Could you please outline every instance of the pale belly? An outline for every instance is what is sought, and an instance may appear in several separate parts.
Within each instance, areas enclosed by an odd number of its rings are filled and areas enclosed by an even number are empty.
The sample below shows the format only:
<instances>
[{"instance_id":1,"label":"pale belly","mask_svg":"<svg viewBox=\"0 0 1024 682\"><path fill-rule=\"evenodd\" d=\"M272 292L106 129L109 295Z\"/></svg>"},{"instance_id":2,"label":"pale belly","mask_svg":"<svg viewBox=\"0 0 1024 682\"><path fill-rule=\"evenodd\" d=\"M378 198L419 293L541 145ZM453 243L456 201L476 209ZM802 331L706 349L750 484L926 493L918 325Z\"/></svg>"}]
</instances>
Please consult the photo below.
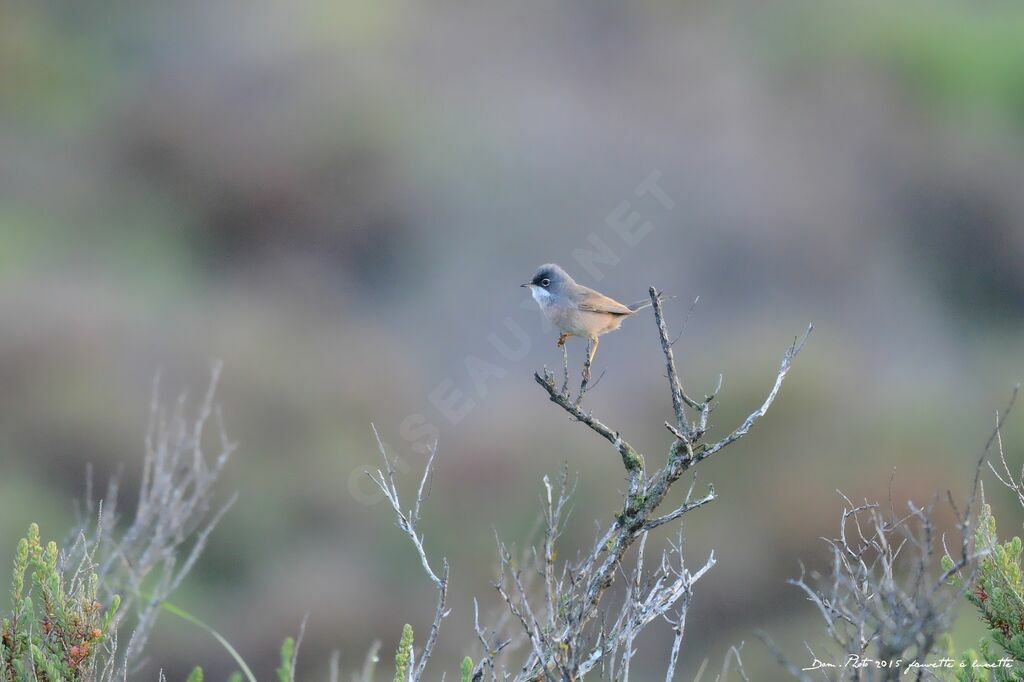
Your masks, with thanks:
<instances>
[{"instance_id":1,"label":"pale belly","mask_svg":"<svg viewBox=\"0 0 1024 682\"><path fill-rule=\"evenodd\" d=\"M536 300L545 316L551 324L562 332L585 338L596 337L619 328L625 316L581 311L569 306L560 306L554 303L549 296L533 294Z\"/></svg>"}]
</instances>

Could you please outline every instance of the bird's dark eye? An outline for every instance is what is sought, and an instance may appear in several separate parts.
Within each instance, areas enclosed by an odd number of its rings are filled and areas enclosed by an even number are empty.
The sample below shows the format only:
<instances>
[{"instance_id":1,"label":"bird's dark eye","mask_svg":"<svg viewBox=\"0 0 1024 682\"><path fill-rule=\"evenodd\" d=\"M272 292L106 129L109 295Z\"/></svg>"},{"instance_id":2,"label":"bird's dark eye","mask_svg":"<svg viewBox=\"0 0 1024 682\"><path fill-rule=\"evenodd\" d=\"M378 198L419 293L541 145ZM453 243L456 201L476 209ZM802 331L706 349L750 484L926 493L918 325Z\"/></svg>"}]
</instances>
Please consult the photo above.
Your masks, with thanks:
<instances>
[{"instance_id":1,"label":"bird's dark eye","mask_svg":"<svg viewBox=\"0 0 1024 682\"><path fill-rule=\"evenodd\" d=\"M550 279L546 278L542 279L541 284L544 287L548 287L550 284Z\"/></svg>"}]
</instances>

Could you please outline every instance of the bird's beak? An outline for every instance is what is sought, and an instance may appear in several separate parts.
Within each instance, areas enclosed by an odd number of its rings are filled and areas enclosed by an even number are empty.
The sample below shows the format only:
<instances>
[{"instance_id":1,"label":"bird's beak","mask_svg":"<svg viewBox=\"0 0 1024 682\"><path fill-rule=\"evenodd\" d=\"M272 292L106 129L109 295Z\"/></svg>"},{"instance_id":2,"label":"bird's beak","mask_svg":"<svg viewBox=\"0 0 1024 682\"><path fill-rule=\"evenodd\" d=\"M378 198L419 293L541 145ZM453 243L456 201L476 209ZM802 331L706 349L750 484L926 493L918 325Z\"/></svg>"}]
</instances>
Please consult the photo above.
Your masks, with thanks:
<instances>
[{"instance_id":1,"label":"bird's beak","mask_svg":"<svg viewBox=\"0 0 1024 682\"><path fill-rule=\"evenodd\" d=\"M524 283L519 286L527 288L532 286L532 283Z\"/></svg>"}]
</instances>

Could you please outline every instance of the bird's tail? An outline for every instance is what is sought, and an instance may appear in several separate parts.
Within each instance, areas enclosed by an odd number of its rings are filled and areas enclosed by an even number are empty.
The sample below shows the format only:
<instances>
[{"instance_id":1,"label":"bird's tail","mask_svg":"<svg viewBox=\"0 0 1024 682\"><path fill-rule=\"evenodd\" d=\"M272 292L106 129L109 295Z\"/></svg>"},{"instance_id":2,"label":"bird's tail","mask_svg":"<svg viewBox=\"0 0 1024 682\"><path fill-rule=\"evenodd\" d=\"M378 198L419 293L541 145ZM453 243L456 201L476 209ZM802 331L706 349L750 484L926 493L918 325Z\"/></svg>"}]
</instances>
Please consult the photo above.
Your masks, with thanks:
<instances>
[{"instance_id":1,"label":"bird's tail","mask_svg":"<svg viewBox=\"0 0 1024 682\"><path fill-rule=\"evenodd\" d=\"M641 301L636 302L627 306L632 312L637 312L653 305L651 300L648 298ZM659 302L675 299L677 297L673 295L670 296L663 293L658 293L658 298Z\"/></svg>"}]
</instances>

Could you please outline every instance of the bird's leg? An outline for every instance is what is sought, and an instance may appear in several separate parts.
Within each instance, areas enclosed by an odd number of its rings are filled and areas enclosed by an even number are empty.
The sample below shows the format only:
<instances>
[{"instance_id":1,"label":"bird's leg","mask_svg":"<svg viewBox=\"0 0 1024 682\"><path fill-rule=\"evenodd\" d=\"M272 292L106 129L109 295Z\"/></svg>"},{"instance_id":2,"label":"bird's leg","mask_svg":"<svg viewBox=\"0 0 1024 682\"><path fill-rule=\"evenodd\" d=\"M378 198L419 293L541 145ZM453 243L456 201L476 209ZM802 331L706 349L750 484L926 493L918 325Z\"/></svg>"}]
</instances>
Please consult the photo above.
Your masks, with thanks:
<instances>
[{"instance_id":1,"label":"bird's leg","mask_svg":"<svg viewBox=\"0 0 1024 682\"><path fill-rule=\"evenodd\" d=\"M572 335L568 333L562 333L559 337L557 343L557 347L563 348L567 339Z\"/></svg>"}]
</instances>

